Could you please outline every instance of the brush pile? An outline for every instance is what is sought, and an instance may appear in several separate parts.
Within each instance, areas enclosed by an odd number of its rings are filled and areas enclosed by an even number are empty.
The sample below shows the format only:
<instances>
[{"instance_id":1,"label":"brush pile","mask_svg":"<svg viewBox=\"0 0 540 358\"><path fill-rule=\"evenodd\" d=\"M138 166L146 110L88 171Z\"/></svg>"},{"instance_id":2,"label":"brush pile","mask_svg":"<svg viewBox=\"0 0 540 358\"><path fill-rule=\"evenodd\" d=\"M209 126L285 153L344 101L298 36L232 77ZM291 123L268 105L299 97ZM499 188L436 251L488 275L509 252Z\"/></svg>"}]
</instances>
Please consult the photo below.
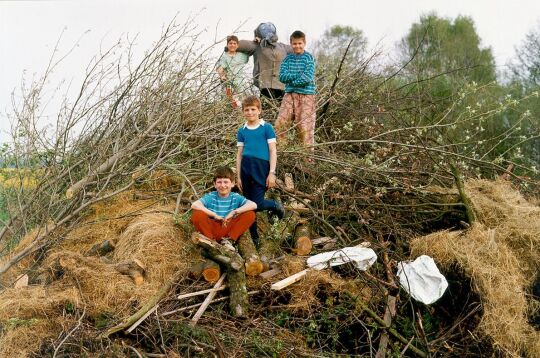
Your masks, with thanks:
<instances>
[{"instance_id":1,"label":"brush pile","mask_svg":"<svg viewBox=\"0 0 540 358\"><path fill-rule=\"evenodd\" d=\"M443 126L477 120L457 105L450 108L436 125L424 125L423 108L411 107L416 95L373 70L374 56L354 66L331 87L320 81L319 113L313 164L303 160L309 151L292 137L278 145L278 176L282 183L269 194L284 202L289 215L276 223L259 212L262 241L259 253L270 265L267 275L246 278L250 309L246 319L233 319L227 310L228 287L216 287L214 301L195 325L191 320L206 296L193 294L214 286L192 277L193 268L205 260L199 247L191 241L190 203L212 188L212 171L219 165L235 166L235 131L244 120L221 95L210 47L201 46L192 20L183 25L170 25L138 64L110 49L90 63L78 99L58 112L57 125L53 132L39 133L38 112L48 73L32 85L15 117L13 151L3 160L33 179L32 186L0 187L3 203L10 215L0 230L0 357L75 356L224 357L364 355L474 356L479 354L540 355L537 331L527 322L537 304L529 293L538 270L539 208L524 199L510 181L467 180L478 175L491 178L506 171L499 162L479 161L477 153L439 141ZM307 273L304 279L280 291L271 291L271 283L304 270L306 256L300 256L294 238L309 236L313 245L312 254L368 242L380 258L366 273L347 266ZM395 263L422 254L431 255L450 278L450 290L437 304L428 307L414 302L395 285ZM466 178L464 188L477 219L469 228L465 197L452 187L461 187L461 178ZM538 188L538 182L511 177L516 185L526 185L529 192ZM144 314L131 325L110 333L143 310ZM382 319L391 300L396 309L389 321Z\"/></svg>"}]
</instances>

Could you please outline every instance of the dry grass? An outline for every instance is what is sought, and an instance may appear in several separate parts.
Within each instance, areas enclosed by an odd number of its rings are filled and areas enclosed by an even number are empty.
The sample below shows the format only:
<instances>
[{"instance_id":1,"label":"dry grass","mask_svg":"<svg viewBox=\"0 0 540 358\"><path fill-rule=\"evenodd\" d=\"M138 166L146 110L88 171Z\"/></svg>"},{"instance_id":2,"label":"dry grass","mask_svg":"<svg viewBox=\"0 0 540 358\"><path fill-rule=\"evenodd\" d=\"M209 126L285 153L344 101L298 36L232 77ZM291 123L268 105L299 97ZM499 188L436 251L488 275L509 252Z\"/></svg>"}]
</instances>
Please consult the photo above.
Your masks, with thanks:
<instances>
[{"instance_id":1,"label":"dry grass","mask_svg":"<svg viewBox=\"0 0 540 358\"><path fill-rule=\"evenodd\" d=\"M4 334L0 336L0 357L21 358L34 357L44 342L50 339L55 339L64 331L74 323L63 317L55 318L51 318L45 319L40 319L27 325L12 328L7 330Z\"/></svg>"},{"instance_id":2,"label":"dry grass","mask_svg":"<svg viewBox=\"0 0 540 358\"><path fill-rule=\"evenodd\" d=\"M318 294L322 289L328 293L338 293L336 294L346 293L358 298L364 302L368 301L371 296L371 292L368 286L360 285L354 280L343 278L331 270L310 270L302 280L287 288L291 295L291 299L288 305L288 309L299 312L310 313L312 309L318 309L321 303ZM283 277L287 277L305 269L305 259L297 257L287 257L282 262L281 267L284 273Z\"/></svg>"},{"instance_id":3,"label":"dry grass","mask_svg":"<svg viewBox=\"0 0 540 358\"><path fill-rule=\"evenodd\" d=\"M29 268L35 264L36 260L36 254L30 254L11 267L9 270L0 276L0 284L10 287L15 282L20 275L28 271ZM3 266L5 263L10 261L14 256L22 251L49 228L47 227L37 227L26 234L19 242L12 252L0 259L0 266Z\"/></svg>"},{"instance_id":4,"label":"dry grass","mask_svg":"<svg viewBox=\"0 0 540 358\"><path fill-rule=\"evenodd\" d=\"M147 273L146 278L148 283L156 287L162 284L178 270L187 271L197 258L196 251L193 244L184 236L182 231L175 226L171 215L163 213L149 213L140 216L133 220L119 237L116 243L116 248L113 255L114 261L121 262L126 260L139 259L146 267Z\"/></svg>"},{"instance_id":5,"label":"dry grass","mask_svg":"<svg viewBox=\"0 0 540 358\"><path fill-rule=\"evenodd\" d=\"M6 289L0 293L0 323L12 319L23 319L44 318L56 316L62 314L62 310L70 303L74 308L81 306L81 300L78 292L75 287L62 284L55 284L47 287L41 286L29 286L15 289L15 288Z\"/></svg>"},{"instance_id":6,"label":"dry grass","mask_svg":"<svg viewBox=\"0 0 540 358\"><path fill-rule=\"evenodd\" d=\"M527 300L526 293L535 279L540 259L540 209L530 204L506 182L502 181L491 182L482 180L473 180L466 183L467 193L471 199L479 222L467 231L459 232L440 232L416 239L410 244L413 257L423 254L431 255L446 270L457 264L472 281L482 300L484 314L478 328L483 334L491 339L496 347L510 356L521 356L525 351L528 356L540 356L540 334L528 323L528 314L536 307Z\"/></svg>"},{"instance_id":7,"label":"dry grass","mask_svg":"<svg viewBox=\"0 0 540 358\"><path fill-rule=\"evenodd\" d=\"M30 320L30 324L3 331L0 335L0 357L26 357L37 351L45 339L58 335L61 329L55 322L61 319L65 307L69 304L76 309L84 306L88 316L111 315L119 320L131 314L149 299L178 270L188 270L192 262L200 258L200 254L173 221L170 207L164 207L147 200L132 200L132 193L124 193L106 202L95 205L79 226L70 232L62 242L52 247L47 256L40 264L38 273L51 283L47 286L30 286L18 289L5 289L0 295L0 323L11 319ZM116 271L113 265L138 258L146 267L145 282L137 287L131 278ZM86 251L104 240L110 240L116 244L115 250L105 258L83 256ZM10 277L24 271L33 260L29 258L8 272ZM27 235L13 252L13 254L25 247L36 237L37 231ZM18 352L16 346L25 342L31 331L33 341Z\"/></svg>"}]
</instances>

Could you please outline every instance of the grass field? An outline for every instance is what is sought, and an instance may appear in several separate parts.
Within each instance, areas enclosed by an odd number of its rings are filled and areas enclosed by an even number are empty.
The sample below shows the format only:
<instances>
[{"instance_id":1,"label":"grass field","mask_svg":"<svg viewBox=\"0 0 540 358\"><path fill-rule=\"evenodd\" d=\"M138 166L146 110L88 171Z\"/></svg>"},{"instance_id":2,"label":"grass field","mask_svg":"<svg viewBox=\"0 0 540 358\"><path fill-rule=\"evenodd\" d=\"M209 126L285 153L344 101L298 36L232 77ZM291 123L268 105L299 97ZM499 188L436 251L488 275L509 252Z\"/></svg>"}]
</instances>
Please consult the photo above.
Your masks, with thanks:
<instances>
[{"instance_id":1,"label":"grass field","mask_svg":"<svg viewBox=\"0 0 540 358\"><path fill-rule=\"evenodd\" d=\"M18 190L22 188L27 189L31 189L35 187L37 183L37 177L36 170L28 169L2 168L0 170L0 221L5 222L9 216L9 213L7 209L7 201L5 195L9 190Z\"/></svg>"}]
</instances>

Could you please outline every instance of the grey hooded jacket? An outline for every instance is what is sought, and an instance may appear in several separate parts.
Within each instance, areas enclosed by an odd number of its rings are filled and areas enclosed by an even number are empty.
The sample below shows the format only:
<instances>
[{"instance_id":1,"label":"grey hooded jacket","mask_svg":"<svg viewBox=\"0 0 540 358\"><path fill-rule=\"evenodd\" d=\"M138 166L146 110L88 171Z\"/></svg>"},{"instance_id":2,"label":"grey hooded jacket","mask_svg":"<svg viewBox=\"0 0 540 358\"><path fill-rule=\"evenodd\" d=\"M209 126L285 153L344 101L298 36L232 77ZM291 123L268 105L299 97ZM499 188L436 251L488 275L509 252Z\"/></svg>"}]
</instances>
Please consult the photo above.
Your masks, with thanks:
<instances>
[{"instance_id":1,"label":"grey hooded jacket","mask_svg":"<svg viewBox=\"0 0 540 358\"><path fill-rule=\"evenodd\" d=\"M285 87L283 83L279 81L279 71L282 60L288 53L292 53L292 48L288 45L278 42L272 43L268 41L263 41L260 43L255 41L241 40L240 39L237 51L243 52L253 57L254 62L253 71L253 77L254 85L260 89L266 88L284 90Z\"/></svg>"}]
</instances>

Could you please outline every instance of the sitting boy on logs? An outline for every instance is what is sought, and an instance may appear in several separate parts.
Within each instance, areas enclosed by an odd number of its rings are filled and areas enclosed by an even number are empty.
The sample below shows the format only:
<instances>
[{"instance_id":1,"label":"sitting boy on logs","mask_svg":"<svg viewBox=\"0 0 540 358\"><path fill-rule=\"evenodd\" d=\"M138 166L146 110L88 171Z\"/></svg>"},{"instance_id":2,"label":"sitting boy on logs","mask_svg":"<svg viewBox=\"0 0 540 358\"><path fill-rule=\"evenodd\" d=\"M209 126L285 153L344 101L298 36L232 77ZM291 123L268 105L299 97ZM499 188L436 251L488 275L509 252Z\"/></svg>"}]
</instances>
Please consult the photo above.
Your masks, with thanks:
<instances>
[{"instance_id":1,"label":"sitting boy on logs","mask_svg":"<svg viewBox=\"0 0 540 358\"><path fill-rule=\"evenodd\" d=\"M247 199L241 195L231 191L235 184L234 180L235 176L234 172L228 167L218 167L214 174L214 187L217 190L206 194L200 199L192 203L191 207L193 210L191 221L198 232L212 240L217 241L226 246L232 246L229 239L236 242L241 235L252 225L255 220L255 214L254 210L257 209L257 204Z\"/></svg>"}]
</instances>

